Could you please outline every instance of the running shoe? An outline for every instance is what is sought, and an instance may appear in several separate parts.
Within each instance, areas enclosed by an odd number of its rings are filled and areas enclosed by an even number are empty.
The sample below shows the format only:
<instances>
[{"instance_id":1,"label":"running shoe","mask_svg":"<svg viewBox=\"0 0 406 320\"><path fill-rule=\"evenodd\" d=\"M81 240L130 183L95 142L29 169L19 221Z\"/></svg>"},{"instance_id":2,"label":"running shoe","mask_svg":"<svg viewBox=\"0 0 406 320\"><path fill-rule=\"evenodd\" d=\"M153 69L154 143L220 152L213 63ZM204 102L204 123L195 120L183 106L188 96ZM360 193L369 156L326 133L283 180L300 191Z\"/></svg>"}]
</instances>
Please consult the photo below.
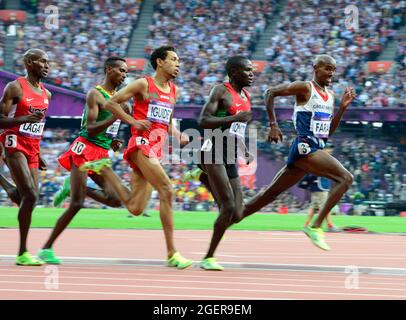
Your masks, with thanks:
<instances>
[{"instance_id":1,"label":"running shoe","mask_svg":"<svg viewBox=\"0 0 406 320\"><path fill-rule=\"evenodd\" d=\"M210 258L206 258L202 260L200 264L200 268L205 269L203 270L220 271L224 270L224 267L217 263L217 262L216 258L212 257Z\"/></svg>"},{"instance_id":2,"label":"running shoe","mask_svg":"<svg viewBox=\"0 0 406 320\"><path fill-rule=\"evenodd\" d=\"M185 258L178 252L175 252L172 256L172 257L167 260L167 265L170 267L175 267L179 269L184 269L190 267L193 263L192 261Z\"/></svg>"},{"instance_id":3,"label":"running shoe","mask_svg":"<svg viewBox=\"0 0 406 320\"><path fill-rule=\"evenodd\" d=\"M328 226L327 231L328 232L339 232L343 231L339 228L333 225L334 226Z\"/></svg>"},{"instance_id":4,"label":"running shoe","mask_svg":"<svg viewBox=\"0 0 406 320\"><path fill-rule=\"evenodd\" d=\"M53 203L54 207L59 207L62 205L66 198L70 196L70 176L66 177L63 184L61 187L55 195L54 198Z\"/></svg>"},{"instance_id":5,"label":"running shoe","mask_svg":"<svg viewBox=\"0 0 406 320\"><path fill-rule=\"evenodd\" d=\"M304 228L303 229L304 233L310 238L314 245L318 247L323 250L329 251L331 249L330 248L327 244L324 239L324 233L322 229L323 228L313 228L309 226L308 226Z\"/></svg>"},{"instance_id":6,"label":"running shoe","mask_svg":"<svg viewBox=\"0 0 406 320\"><path fill-rule=\"evenodd\" d=\"M194 180L199 181L201 175L203 171L199 168L195 168L195 169L188 171L185 173L182 179L183 182L185 182Z\"/></svg>"},{"instance_id":7,"label":"running shoe","mask_svg":"<svg viewBox=\"0 0 406 320\"><path fill-rule=\"evenodd\" d=\"M47 249L42 249L38 252L37 256L46 263L49 264L53 264L57 265L61 264L61 260L55 256L54 250L51 248Z\"/></svg>"},{"instance_id":8,"label":"running shoe","mask_svg":"<svg viewBox=\"0 0 406 320\"><path fill-rule=\"evenodd\" d=\"M44 264L44 263L42 260L32 257L30 253L26 251L21 255L16 257L16 265L25 266L40 266Z\"/></svg>"},{"instance_id":9,"label":"running shoe","mask_svg":"<svg viewBox=\"0 0 406 320\"><path fill-rule=\"evenodd\" d=\"M112 166L112 162L111 159L107 158L105 158L95 161L90 161L85 163L81 166L80 166L79 170L84 172L89 171L91 171L99 175L101 175L101 170L106 167L110 167Z\"/></svg>"}]
</instances>

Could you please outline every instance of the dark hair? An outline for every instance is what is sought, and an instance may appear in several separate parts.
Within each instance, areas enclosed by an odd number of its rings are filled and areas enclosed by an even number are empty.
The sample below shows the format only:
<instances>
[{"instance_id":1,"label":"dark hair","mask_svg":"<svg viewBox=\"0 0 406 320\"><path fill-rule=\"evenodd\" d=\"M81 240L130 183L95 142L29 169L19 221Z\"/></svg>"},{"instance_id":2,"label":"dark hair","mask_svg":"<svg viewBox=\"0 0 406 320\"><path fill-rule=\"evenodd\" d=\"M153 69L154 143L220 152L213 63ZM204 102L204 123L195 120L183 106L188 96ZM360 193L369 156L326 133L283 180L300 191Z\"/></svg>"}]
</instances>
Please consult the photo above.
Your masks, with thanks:
<instances>
[{"instance_id":1,"label":"dark hair","mask_svg":"<svg viewBox=\"0 0 406 320\"><path fill-rule=\"evenodd\" d=\"M161 46L153 51L150 58L150 62L154 70L158 69L157 68L157 61L155 60L160 59L165 60L167 56L167 52L170 51L176 52L174 47L170 46Z\"/></svg>"},{"instance_id":2,"label":"dark hair","mask_svg":"<svg viewBox=\"0 0 406 320\"><path fill-rule=\"evenodd\" d=\"M243 56L234 56L232 57L231 57L227 60L225 68L228 76L230 77L231 73L232 70L236 68L240 67L243 65L243 61L247 60L249 59Z\"/></svg>"},{"instance_id":3,"label":"dark hair","mask_svg":"<svg viewBox=\"0 0 406 320\"><path fill-rule=\"evenodd\" d=\"M107 58L104 63L104 73L106 73L108 67L112 67L116 66L117 61L121 61L126 62L126 60L125 59L120 57L112 56Z\"/></svg>"}]
</instances>

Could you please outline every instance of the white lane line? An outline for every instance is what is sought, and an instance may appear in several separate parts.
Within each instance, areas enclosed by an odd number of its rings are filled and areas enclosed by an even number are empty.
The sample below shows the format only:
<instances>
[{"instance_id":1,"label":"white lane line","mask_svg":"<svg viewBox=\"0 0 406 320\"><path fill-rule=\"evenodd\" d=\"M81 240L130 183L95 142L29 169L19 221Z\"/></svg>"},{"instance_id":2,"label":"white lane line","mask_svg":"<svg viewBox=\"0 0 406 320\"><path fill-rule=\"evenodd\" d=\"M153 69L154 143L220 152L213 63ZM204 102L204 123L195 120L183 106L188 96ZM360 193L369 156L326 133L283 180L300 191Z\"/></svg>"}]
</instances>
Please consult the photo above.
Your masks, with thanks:
<instances>
[{"instance_id":1,"label":"white lane line","mask_svg":"<svg viewBox=\"0 0 406 320\"><path fill-rule=\"evenodd\" d=\"M155 277L155 279L144 277L140 278L134 277L129 278L109 277L94 277L88 276L84 277L76 276L67 276L60 272L59 277L61 279L73 279L97 280L95 281L104 280L123 281L127 282L136 281L161 282L186 283L221 284L243 285L254 286L296 286L296 285L281 284L275 283L265 283L262 278L257 278L258 282L238 282L233 279L229 279L232 281L225 281L193 280L186 280L181 277L174 279L156 279L156 275L149 275ZM276 278L271 278L265 279L274 282L305 282L315 283L320 282L324 283L341 284L339 287L344 287L345 281L344 277L340 280L323 280L305 279L283 278L278 277ZM367 281L360 279L362 283L362 289L387 290L392 290L392 288L379 288L365 287L365 285L377 285L396 286L403 285L396 282L383 282ZM47 275L27 275L5 274L1 274L0 277L11 278L11 277L20 278L45 278ZM310 287L335 288L331 286L317 285L297 285L297 286ZM401 290L406 291L406 283L403 282L404 288L393 288L393 290ZM136 276L148 276L148 274L139 274ZM244 278L238 278L235 279L239 279L244 280Z\"/></svg>"},{"instance_id":2,"label":"white lane line","mask_svg":"<svg viewBox=\"0 0 406 320\"><path fill-rule=\"evenodd\" d=\"M168 288L167 286L139 285L96 284L82 283L79 284L75 283L61 283L60 281L59 285L89 287L105 287L128 288L135 288L156 289L163 290L161 289L181 290L196 291L200 290L217 291L236 291L236 288L224 288L202 287L190 287L180 286L172 287ZM308 291L273 290L251 289L247 289L239 288L238 291L240 292L263 293L277 293L300 294L317 294L324 295L347 296L381 297L396 298L406 298L406 294L404 295L363 293L332 292ZM0 281L0 283L14 284L39 285L43 286L45 282L28 282L6 281ZM377 289L382 290L382 287ZM296 285L290 285L294 287ZM336 287L330 287L336 289Z\"/></svg>"}]
</instances>

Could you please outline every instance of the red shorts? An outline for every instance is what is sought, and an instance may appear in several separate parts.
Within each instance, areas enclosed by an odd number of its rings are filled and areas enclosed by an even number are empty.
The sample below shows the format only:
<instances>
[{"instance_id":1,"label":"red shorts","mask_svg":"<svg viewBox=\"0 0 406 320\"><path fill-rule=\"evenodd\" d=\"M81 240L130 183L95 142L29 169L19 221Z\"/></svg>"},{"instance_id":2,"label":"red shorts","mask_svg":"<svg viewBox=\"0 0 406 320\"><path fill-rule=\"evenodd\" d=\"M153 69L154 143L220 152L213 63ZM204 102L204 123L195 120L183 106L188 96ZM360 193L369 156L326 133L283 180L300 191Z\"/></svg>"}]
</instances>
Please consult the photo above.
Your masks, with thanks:
<instances>
[{"instance_id":1,"label":"red shorts","mask_svg":"<svg viewBox=\"0 0 406 320\"><path fill-rule=\"evenodd\" d=\"M3 144L5 148L7 154L12 154L16 152L20 152L23 153L27 160L28 166L30 168L39 168L40 141L39 139L28 138L17 134L11 133L4 133L0 135L0 140Z\"/></svg>"},{"instance_id":2,"label":"red shorts","mask_svg":"<svg viewBox=\"0 0 406 320\"><path fill-rule=\"evenodd\" d=\"M85 163L90 161L94 161L109 157L108 150L98 146L90 142L83 137L78 137L71 145L69 150L59 156L58 160L61 166L65 168L66 170L71 171L71 167L72 163L78 168Z\"/></svg>"},{"instance_id":3,"label":"red shorts","mask_svg":"<svg viewBox=\"0 0 406 320\"><path fill-rule=\"evenodd\" d=\"M158 140L152 141L144 137L140 136L131 136L130 140L129 140L127 149L124 152L123 158L128 162L133 170L139 171L135 163L131 161L131 154L139 150L146 156L150 158L157 158L159 161L163 155L163 146L165 141Z\"/></svg>"}]
</instances>

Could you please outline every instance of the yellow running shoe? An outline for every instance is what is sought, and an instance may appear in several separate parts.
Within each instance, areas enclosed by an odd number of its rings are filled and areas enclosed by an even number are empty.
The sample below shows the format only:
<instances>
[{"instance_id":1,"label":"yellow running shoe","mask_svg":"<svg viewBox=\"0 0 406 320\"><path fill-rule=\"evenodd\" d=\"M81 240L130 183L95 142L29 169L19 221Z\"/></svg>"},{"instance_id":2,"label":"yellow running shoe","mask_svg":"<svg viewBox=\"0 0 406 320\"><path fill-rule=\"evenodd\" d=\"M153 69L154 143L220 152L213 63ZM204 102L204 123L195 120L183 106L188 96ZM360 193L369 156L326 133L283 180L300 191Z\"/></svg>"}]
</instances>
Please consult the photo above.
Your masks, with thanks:
<instances>
[{"instance_id":1,"label":"yellow running shoe","mask_svg":"<svg viewBox=\"0 0 406 320\"><path fill-rule=\"evenodd\" d=\"M30 253L26 251L21 255L16 257L16 265L25 266L40 266L44 264L44 263L42 260L38 259L32 257Z\"/></svg>"},{"instance_id":2,"label":"yellow running shoe","mask_svg":"<svg viewBox=\"0 0 406 320\"><path fill-rule=\"evenodd\" d=\"M324 231L320 228L313 228L309 226L303 228L304 233L310 238L314 245L318 247L323 250L329 251L331 249L330 248L324 239Z\"/></svg>"},{"instance_id":3,"label":"yellow running shoe","mask_svg":"<svg viewBox=\"0 0 406 320\"><path fill-rule=\"evenodd\" d=\"M166 264L170 267L175 267L179 269L184 269L190 267L193 263L193 261L187 259L182 256L179 252L175 252L170 259L169 257Z\"/></svg>"},{"instance_id":4,"label":"yellow running shoe","mask_svg":"<svg viewBox=\"0 0 406 320\"><path fill-rule=\"evenodd\" d=\"M224 267L217 263L217 262L216 258L212 257L210 258L206 258L201 261L200 266L201 268L205 270L216 271L220 271L224 270Z\"/></svg>"}]
</instances>

